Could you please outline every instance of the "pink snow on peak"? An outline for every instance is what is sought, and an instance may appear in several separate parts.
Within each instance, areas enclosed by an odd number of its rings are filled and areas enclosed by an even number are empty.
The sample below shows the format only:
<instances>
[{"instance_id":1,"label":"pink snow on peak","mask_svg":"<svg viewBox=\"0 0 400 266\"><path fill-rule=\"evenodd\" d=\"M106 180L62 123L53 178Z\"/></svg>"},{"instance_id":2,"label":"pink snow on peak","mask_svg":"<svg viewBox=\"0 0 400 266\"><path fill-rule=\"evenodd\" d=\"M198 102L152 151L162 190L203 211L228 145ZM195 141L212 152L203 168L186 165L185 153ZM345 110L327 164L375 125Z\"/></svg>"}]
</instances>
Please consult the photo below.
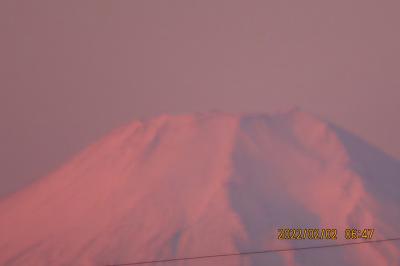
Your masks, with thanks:
<instances>
[{"instance_id":1,"label":"pink snow on peak","mask_svg":"<svg viewBox=\"0 0 400 266\"><path fill-rule=\"evenodd\" d=\"M0 265L102 265L146 260L304 246L327 243L323 241L278 241L276 229L281 228L337 228L340 243L344 241L344 229L349 227L364 228L375 228L375 238L392 237L399 229L400 213L398 207L400 196L398 192L400 167L398 162L344 130L300 110L296 109L288 112L273 115L257 114L240 115L215 112L176 116L165 115L145 121L137 121L116 130L79 154L59 170L0 202ZM398 265L400 255L399 246L388 242L377 245L364 245L332 249L217 259L208 261L206 265ZM194 262L189 265L204 265L204 261Z\"/></svg>"}]
</instances>

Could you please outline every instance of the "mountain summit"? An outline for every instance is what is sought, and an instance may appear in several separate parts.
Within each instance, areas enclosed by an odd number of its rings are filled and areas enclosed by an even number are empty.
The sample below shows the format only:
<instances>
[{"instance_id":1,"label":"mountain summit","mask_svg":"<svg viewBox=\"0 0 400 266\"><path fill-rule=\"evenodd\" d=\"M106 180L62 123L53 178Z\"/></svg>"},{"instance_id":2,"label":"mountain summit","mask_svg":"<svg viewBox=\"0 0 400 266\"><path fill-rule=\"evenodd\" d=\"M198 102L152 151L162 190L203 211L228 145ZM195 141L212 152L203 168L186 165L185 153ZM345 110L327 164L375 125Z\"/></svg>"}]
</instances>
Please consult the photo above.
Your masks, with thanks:
<instances>
[{"instance_id":1,"label":"mountain summit","mask_svg":"<svg viewBox=\"0 0 400 266\"><path fill-rule=\"evenodd\" d=\"M140 261L297 247L356 242L364 240L346 240L345 228L375 228L373 240L400 236L400 192L400 163L345 130L299 110L293 111L272 115L260 114L236 115L220 112L175 116L166 115L146 121L137 121L118 129L83 151L58 170L0 202L0 265L108 265ZM212 259L171 263L167 265L359 265L400 265L400 246L395 241L344 247L216 258ZM278 228L336 228L338 240L277 240Z\"/></svg>"}]
</instances>

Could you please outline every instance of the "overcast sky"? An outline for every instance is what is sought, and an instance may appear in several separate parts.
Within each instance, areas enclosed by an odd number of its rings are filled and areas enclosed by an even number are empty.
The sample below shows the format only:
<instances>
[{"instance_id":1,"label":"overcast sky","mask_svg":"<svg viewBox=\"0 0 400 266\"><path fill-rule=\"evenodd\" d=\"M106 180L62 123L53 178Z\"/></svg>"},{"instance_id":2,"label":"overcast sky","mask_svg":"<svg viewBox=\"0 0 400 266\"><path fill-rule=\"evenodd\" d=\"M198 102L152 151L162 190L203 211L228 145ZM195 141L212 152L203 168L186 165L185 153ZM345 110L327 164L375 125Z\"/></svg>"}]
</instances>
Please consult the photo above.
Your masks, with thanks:
<instances>
[{"instance_id":1,"label":"overcast sky","mask_svg":"<svg viewBox=\"0 0 400 266\"><path fill-rule=\"evenodd\" d=\"M177 113L217 109L235 112L272 112L295 106L327 118L358 135L399 159L400 155L400 51L400 2L383 0L289 1L210 0L126 1L15 1L1 0L0 5L0 117L1 121L0 142L0 196L16 189L30 180L46 174L67 160L75 153L111 130L133 119L165 113Z\"/></svg>"}]
</instances>

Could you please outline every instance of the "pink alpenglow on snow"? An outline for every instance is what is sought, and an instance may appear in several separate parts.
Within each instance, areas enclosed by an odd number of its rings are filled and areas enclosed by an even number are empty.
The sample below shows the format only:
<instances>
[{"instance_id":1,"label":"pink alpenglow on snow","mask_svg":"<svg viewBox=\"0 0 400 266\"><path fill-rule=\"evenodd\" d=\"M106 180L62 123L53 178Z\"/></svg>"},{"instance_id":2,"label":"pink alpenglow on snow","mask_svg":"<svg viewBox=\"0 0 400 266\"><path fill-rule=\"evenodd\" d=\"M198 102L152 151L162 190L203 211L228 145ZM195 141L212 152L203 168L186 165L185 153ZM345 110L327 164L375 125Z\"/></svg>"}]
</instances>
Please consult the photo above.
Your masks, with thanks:
<instances>
[{"instance_id":1,"label":"pink alpenglow on snow","mask_svg":"<svg viewBox=\"0 0 400 266\"><path fill-rule=\"evenodd\" d=\"M0 265L104 265L170 258L208 255L350 242L344 238L344 228L375 228L374 239L391 238L400 233L400 192L400 163L343 129L299 110L293 111L271 115L260 114L242 115L227 114L220 112L175 116L166 115L145 121L136 121L115 131L89 147L51 175L42 178L30 186L0 201ZM186 262L177 262L170 265L375 265L400 265L400 243L385 242L336 248L228 257ZM277 228L338 228L338 240L277 240Z\"/></svg>"}]
</instances>

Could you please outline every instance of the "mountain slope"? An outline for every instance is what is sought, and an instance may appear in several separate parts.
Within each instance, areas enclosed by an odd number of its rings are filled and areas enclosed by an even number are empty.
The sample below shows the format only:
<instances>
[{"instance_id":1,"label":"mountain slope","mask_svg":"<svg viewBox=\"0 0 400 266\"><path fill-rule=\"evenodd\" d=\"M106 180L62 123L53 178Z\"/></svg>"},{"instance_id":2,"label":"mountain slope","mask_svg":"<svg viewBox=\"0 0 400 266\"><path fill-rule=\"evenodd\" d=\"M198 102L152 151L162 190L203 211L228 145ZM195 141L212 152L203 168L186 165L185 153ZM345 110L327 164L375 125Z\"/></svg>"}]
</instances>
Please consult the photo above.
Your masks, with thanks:
<instances>
[{"instance_id":1,"label":"mountain slope","mask_svg":"<svg viewBox=\"0 0 400 266\"><path fill-rule=\"evenodd\" d=\"M147 121L138 121L118 129L85 150L56 172L40 180L31 186L0 202L0 265L102 265L145 260L314 245L344 242L344 228L375 228L374 238L394 237L400 231L399 188L400 164L346 131L298 110L274 115L231 115L217 112L182 116L163 116ZM282 253L176 263L172 265L399 265L399 244L386 242L380 244L355 246L344 248L312 250L294 253ZM277 227L338 228L338 241L277 240Z\"/></svg>"}]
</instances>

